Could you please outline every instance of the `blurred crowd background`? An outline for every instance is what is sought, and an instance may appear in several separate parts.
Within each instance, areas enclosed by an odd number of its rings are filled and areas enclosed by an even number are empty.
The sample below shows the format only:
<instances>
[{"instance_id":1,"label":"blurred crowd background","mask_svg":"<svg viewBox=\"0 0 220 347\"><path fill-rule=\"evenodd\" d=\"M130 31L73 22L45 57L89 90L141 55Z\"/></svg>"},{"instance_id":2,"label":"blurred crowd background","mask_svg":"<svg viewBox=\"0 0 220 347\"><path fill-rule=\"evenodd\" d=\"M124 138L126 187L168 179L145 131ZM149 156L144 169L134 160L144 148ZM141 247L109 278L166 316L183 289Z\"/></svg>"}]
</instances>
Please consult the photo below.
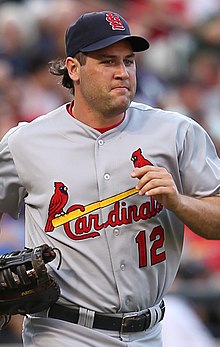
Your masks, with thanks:
<instances>
[{"instance_id":1,"label":"blurred crowd background","mask_svg":"<svg viewBox=\"0 0 220 347\"><path fill-rule=\"evenodd\" d=\"M23 121L29 121L71 100L70 92L60 85L60 81L48 73L48 62L53 59L65 57L63 40L66 27L83 13L92 11L109 10L118 12L126 18L130 25L132 33L147 37L151 44L150 50L137 54L137 64L138 86L136 100L157 107L181 112L199 122L207 131L215 143L218 154L220 154L220 0L34 0L6 1L0 0L0 140L8 129ZM164 322L165 328L165 347L183 346L192 347L214 347L220 338L220 241L207 241L196 236L191 231L186 229L186 237L180 271L167 299L167 317ZM8 216L4 216L0 240L0 254L24 247L23 212L19 220L15 221ZM22 317L15 316L6 330L0 333L0 344L21 343L21 331Z\"/></svg>"}]
</instances>

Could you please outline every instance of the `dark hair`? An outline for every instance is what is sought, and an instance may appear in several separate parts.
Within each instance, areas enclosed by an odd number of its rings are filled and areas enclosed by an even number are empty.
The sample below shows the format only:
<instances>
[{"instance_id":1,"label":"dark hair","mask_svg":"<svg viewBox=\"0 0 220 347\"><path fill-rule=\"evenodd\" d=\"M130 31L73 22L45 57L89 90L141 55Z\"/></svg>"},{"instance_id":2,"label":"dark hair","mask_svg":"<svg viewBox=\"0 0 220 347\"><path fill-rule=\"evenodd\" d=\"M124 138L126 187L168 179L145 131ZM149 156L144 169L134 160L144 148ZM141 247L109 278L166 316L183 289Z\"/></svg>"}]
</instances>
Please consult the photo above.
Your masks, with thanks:
<instances>
[{"instance_id":1,"label":"dark hair","mask_svg":"<svg viewBox=\"0 0 220 347\"><path fill-rule=\"evenodd\" d=\"M53 75L59 76L63 76L61 82L62 85L70 90L70 93L74 95L74 86L73 82L68 73L68 71L65 65L65 60L67 59L61 59L59 58L55 60L49 62L50 67L49 68L49 72ZM79 62L81 66L85 65L86 61L86 54L80 52L76 54L74 58L76 58Z\"/></svg>"}]
</instances>

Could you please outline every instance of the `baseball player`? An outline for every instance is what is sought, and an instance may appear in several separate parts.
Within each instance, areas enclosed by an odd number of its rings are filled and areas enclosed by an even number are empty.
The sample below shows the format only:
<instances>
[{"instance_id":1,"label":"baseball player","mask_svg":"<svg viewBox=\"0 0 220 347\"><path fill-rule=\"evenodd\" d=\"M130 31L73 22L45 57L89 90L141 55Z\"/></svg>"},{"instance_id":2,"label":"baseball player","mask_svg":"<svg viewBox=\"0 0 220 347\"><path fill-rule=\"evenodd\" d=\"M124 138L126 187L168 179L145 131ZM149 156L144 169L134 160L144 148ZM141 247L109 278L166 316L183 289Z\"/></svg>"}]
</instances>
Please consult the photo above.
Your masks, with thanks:
<instances>
[{"instance_id":1,"label":"baseball player","mask_svg":"<svg viewBox=\"0 0 220 347\"><path fill-rule=\"evenodd\" d=\"M161 347L161 323L165 310L164 296L174 281L180 261L183 242L184 223L194 232L208 239L220 239L220 161L211 140L203 128L191 119L178 113L165 111L132 101L135 97L136 79L135 52L147 50L150 45L145 38L131 35L127 22L118 14L105 11L84 14L67 29L65 39L66 59L53 61L50 68L51 73L62 76L62 83L74 95L73 101L29 123L23 123L10 130L3 138L0 147L0 210L17 218L22 200L25 204L26 231L26 246L33 247L45 243L60 250L62 255L61 268L57 270L56 260L47 265L61 287L61 297L50 309L27 316L24 321L24 347L41 347L51 343L55 346L72 347Z\"/></svg>"}]
</instances>

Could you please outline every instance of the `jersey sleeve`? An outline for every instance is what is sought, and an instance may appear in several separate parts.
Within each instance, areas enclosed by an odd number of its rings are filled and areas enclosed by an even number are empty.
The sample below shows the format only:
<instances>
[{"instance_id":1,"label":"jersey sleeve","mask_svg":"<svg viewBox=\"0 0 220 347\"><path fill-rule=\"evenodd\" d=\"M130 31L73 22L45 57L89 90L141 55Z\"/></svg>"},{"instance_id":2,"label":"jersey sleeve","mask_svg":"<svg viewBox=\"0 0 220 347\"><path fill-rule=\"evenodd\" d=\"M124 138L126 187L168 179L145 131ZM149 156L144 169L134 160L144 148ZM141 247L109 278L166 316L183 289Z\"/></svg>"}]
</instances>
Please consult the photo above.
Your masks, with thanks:
<instances>
[{"instance_id":1,"label":"jersey sleeve","mask_svg":"<svg viewBox=\"0 0 220 347\"><path fill-rule=\"evenodd\" d=\"M220 160L218 156L213 142L208 134L199 124L192 120L191 120L183 142L183 146L180 152L179 161L179 165L184 194L196 197L201 197L213 195L220 195Z\"/></svg>"},{"instance_id":2,"label":"jersey sleeve","mask_svg":"<svg viewBox=\"0 0 220 347\"><path fill-rule=\"evenodd\" d=\"M9 131L3 138L0 143L0 210L1 212L10 214L14 219L18 218L21 204L26 194L26 190L22 185L19 178L8 144L8 139L11 132Z\"/></svg>"}]
</instances>

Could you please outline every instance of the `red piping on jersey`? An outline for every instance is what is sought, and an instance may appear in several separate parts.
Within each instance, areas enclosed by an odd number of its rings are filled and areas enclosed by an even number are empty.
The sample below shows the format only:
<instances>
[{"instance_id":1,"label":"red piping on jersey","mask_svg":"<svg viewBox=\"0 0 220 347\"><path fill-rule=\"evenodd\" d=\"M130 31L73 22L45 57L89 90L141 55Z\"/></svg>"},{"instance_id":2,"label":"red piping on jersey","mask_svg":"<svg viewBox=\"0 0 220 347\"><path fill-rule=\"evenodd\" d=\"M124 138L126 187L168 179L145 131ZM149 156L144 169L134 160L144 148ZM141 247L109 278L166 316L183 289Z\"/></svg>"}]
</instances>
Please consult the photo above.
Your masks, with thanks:
<instances>
[{"instance_id":1,"label":"red piping on jersey","mask_svg":"<svg viewBox=\"0 0 220 347\"><path fill-rule=\"evenodd\" d=\"M122 119L123 120L121 120L117 123L111 126L102 128L93 128L99 131L101 133L103 133L116 127L122 123L125 117L125 113L124 111L124 115ZM75 118L74 114L72 112L73 100L71 103L67 105L67 110L70 115Z\"/></svg>"}]
</instances>

